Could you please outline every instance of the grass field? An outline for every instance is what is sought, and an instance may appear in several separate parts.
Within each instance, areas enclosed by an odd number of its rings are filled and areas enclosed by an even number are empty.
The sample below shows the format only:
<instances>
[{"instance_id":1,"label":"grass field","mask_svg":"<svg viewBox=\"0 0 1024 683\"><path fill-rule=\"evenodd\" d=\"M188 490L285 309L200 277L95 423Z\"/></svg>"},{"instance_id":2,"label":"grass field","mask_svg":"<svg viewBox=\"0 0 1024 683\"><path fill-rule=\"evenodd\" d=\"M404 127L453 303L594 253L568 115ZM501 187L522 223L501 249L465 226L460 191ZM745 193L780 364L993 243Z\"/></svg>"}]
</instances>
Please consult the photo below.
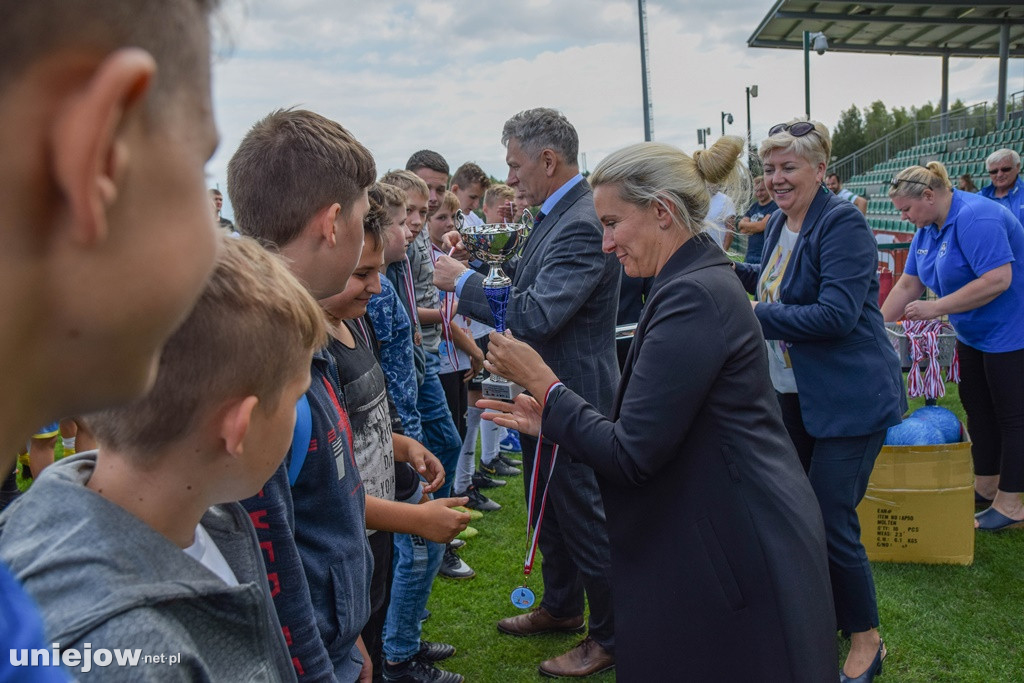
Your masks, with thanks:
<instances>
[{"instance_id":1,"label":"grass field","mask_svg":"<svg viewBox=\"0 0 1024 683\"><path fill-rule=\"evenodd\" d=\"M933 682L1021 683L1024 679L1024 529L994 534L978 534L973 566L888 564L874 563L882 632L889 651L881 683ZM509 601L509 592L522 582L522 564L525 551L525 508L522 477L512 477L506 487L486 492L505 507L473 524L480 532L459 553L478 573L475 579L460 582L438 579L429 605L434 615L424 624L424 638L456 644L458 655L444 663L445 668L464 674L469 682L510 683L541 680L535 666L544 659L561 653L579 641L579 636L548 635L529 638L515 638L497 633L495 621L518 612ZM962 415L954 384L949 386L947 397L939 401ZM616 680L613 672L584 679L606 683ZM538 569L529 584L540 596L542 587Z\"/></svg>"}]
</instances>

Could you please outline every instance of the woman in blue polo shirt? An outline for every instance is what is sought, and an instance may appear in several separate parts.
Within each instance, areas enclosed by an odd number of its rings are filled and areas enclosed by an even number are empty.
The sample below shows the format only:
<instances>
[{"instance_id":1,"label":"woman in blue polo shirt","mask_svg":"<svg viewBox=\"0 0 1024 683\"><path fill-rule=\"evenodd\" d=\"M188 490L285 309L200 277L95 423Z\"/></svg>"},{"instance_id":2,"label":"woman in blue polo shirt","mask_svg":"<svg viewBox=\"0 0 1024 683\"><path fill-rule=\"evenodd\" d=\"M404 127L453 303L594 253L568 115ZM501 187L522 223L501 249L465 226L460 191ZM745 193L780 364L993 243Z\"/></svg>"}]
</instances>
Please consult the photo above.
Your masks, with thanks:
<instances>
[{"instance_id":1,"label":"woman in blue polo shirt","mask_svg":"<svg viewBox=\"0 0 1024 683\"><path fill-rule=\"evenodd\" d=\"M902 216L920 228L913 238L904 272L882 307L886 321L933 319L947 314L956 331L961 374L959 392L968 420L976 478L976 499L991 506L976 515L976 528L990 531L1024 525L1024 404L1024 227L1005 207L979 196L953 189L944 165L933 161L925 167L911 166L893 178L889 195ZM939 296L935 301L919 301L926 286Z\"/></svg>"}]
</instances>

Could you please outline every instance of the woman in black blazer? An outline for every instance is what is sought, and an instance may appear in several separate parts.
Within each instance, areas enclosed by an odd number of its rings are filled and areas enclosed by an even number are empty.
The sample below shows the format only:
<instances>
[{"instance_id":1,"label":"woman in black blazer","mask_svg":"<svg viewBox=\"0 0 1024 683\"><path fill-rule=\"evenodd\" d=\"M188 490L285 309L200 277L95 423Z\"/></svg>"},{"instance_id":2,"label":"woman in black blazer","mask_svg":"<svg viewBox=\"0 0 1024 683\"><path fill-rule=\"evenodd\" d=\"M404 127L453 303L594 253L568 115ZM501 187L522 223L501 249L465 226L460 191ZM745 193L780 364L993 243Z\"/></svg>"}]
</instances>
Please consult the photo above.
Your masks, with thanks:
<instances>
[{"instance_id":1,"label":"woman in black blazer","mask_svg":"<svg viewBox=\"0 0 1024 683\"><path fill-rule=\"evenodd\" d=\"M796 121L775 126L759 149L766 183L780 209L768 223L761 264L738 264L736 269L748 292L756 295L753 308L767 340L769 367L787 428L818 497L827 533L831 579L839 628L851 635L851 650L841 673L841 681L870 681L880 672L885 649L878 632L879 621L871 568L861 541L856 508L865 493L869 477L889 426L899 423L907 405L898 358L886 335L878 303L877 245L865 218L852 204L835 196L822 184L831 148L828 130L818 122Z\"/></svg>"},{"instance_id":2,"label":"woman in black blazer","mask_svg":"<svg viewBox=\"0 0 1024 683\"><path fill-rule=\"evenodd\" d=\"M610 419L565 387L548 388L559 380L530 347L509 336L492 334L488 368L523 385L546 406L525 395L510 404L482 401L480 406L506 411L494 421L530 433L542 432L595 470L602 494L612 548L612 582L616 624L616 667L620 681L681 680L825 681L835 678L836 656L833 612L822 523L816 499L786 434L768 375L763 336L729 260L703 228L710 200L707 184L737 181L743 140L730 136L691 158L670 145L643 142L608 156L592 174L595 205L604 229L603 250L616 255L630 277L655 277L626 361Z\"/></svg>"}]
</instances>

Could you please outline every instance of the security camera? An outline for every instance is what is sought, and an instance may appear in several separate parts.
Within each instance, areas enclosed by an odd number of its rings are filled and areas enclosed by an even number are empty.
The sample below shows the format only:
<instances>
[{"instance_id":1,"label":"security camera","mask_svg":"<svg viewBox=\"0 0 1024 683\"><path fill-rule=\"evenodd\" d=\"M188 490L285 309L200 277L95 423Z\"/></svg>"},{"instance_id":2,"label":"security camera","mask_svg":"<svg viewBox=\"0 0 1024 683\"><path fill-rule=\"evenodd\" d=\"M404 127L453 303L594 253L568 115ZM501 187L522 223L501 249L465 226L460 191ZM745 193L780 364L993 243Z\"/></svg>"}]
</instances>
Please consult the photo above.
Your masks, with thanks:
<instances>
[{"instance_id":1,"label":"security camera","mask_svg":"<svg viewBox=\"0 0 1024 683\"><path fill-rule=\"evenodd\" d=\"M812 36L813 43L812 44L813 49L820 55L823 55L828 48L828 43L827 38L824 33L819 32Z\"/></svg>"}]
</instances>

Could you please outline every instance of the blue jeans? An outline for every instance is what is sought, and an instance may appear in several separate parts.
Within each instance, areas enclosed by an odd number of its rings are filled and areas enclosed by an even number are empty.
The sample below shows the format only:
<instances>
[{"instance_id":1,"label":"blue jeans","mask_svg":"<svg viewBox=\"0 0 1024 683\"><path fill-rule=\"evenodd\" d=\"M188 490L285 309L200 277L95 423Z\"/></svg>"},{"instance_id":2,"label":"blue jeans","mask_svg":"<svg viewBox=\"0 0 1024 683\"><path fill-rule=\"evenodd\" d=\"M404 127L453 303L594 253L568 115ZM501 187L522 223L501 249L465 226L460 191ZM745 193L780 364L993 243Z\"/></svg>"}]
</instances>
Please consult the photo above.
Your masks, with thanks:
<instances>
[{"instance_id":1,"label":"blue jeans","mask_svg":"<svg viewBox=\"0 0 1024 683\"><path fill-rule=\"evenodd\" d=\"M433 581L441 562L445 546L413 535L395 533L394 538L394 573L390 602L384 626L383 649L385 658L393 663L407 661L418 653L420 647L421 617L429 597Z\"/></svg>"},{"instance_id":2,"label":"blue jeans","mask_svg":"<svg viewBox=\"0 0 1024 683\"><path fill-rule=\"evenodd\" d=\"M383 648L385 659L394 662L407 661L417 654L420 646L421 616L431 593L432 584L440 565L445 546L413 535L395 533L394 538L394 572L390 603L385 623ZM426 353L426 375L419 389L417 407L420 412L425 446L442 462L446 476L446 483L433 495L438 498L449 497L461 448L461 440L454 424L438 374L440 365L438 354Z\"/></svg>"},{"instance_id":3,"label":"blue jeans","mask_svg":"<svg viewBox=\"0 0 1024 683\"><path fill-rule=\"evenodd\" d=\"M450 497L462 443L454 422L438 375L440 364L438 354L426 353L426 372L423 383L419 387L417 406L420 413L424 437L424 445L440 460L446 475L445 484L433 495L438 498Z\"/></svg>"}]
</instances>

